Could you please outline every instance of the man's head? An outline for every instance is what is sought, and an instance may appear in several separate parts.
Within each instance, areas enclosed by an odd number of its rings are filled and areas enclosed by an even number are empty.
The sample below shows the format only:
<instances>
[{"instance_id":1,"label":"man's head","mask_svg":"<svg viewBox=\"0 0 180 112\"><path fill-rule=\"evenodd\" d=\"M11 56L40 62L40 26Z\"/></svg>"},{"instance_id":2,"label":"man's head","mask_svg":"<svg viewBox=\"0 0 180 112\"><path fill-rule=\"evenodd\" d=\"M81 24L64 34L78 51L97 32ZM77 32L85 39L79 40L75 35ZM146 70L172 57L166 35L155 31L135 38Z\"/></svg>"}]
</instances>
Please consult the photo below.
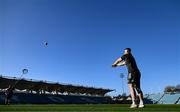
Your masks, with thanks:
<instances>
[{"instance_id":1,"label":"man's head","mask_svg":"<svg viewBox=\"0 0 180 112\"><path fill-rule=\"evenodd\" d=\"M131 53L131 48L125 48L124 50L124 54L128 54Z\"/></svg>"}]
</instances>

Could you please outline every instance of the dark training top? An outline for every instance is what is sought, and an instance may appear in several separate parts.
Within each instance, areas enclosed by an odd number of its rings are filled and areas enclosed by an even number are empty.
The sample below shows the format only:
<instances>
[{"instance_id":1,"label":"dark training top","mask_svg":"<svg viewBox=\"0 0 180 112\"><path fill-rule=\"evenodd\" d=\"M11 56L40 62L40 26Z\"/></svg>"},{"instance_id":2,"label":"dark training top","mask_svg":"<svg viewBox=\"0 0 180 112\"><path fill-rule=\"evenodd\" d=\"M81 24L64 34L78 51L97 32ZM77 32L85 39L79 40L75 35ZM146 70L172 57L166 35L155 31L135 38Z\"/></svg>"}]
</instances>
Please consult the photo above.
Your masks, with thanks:
<instances>
[{"instance_id":1,"label":"dark training top","mask_svg":"<svg viewBox=\"0 0 180 112\"><path fill-rule=\"evenodd\" d=\"M9 98L10 97L13 95L13 90L16 88L12 87L10 87L6 90L6 94Z\"/></svg>"},{"instance_id":2,"label":"dark training top","mask_svg":"<svg viewBox=\"0 0 180 112\"><path fill-rule=\"evenodd\" d=\"M131 55L133 54L123 54L125 55L121 56L121 59L126 62L126 65L128 69L128 73L133 73L131 72L139 71L139 70L137 66L136 62L133 56Z\"/></svg>"}]
</instances>

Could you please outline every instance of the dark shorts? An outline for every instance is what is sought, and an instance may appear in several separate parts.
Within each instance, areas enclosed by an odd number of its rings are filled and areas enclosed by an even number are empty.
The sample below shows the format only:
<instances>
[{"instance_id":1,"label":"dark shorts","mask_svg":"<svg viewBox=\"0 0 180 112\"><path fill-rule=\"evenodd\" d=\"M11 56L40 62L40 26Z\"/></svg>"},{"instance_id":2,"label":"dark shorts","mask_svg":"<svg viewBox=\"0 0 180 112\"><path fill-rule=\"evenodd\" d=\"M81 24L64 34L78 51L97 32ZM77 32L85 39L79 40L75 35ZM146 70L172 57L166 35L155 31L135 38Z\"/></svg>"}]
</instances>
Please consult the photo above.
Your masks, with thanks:
<instances>
[{"instance_id":1,"label":"dark shorts","mask_svg":"<svg viewBox=\"0 0 180 112\"><path fill-rule=\"evenodd\" d=\"M133 71L135 72L128 73L128 84L133 84L133 86L140 88L140 79L141 75L140 71Z\"/></svg>"}]
</instances>

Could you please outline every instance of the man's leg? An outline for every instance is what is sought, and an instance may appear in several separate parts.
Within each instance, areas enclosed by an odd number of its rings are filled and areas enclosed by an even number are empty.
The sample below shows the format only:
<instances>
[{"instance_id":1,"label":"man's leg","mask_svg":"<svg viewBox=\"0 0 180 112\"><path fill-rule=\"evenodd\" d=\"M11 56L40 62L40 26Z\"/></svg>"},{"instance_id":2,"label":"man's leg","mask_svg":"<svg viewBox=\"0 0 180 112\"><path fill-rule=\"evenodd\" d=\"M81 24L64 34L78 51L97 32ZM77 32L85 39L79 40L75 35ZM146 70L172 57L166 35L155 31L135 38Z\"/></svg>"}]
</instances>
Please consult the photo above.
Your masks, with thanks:
<instances>
[{"instance_id":1,"label":"man's leg","mask_svg":"<svg viewBox=\"0 0 180 112\"><path fill-rule=\"evenodd\" d=\"M138 94L140 102L139 101L139 106L140 108L144 107L143 98L143 93L140 86L140 81L141 75L140 71L136 71L135 74L134 82L134 86Z\"/></svg>"},{"instance_id":2,"label":"man's leg","mask_svg":"<svg viewBox=\"0 0 180 112\"><path fill-rule=\"evenodd\" d=\"M144 104L143 101L143 93L142 92L138 94L140 100L140 104Z\"/></svg>"},{"instance_id":3,"label":"man's leg","mask_svg":"<svg viewBox=\"0 0 180 112\"><path fill-rule=\"evenodd\" d=\"M5 105L7 105L8 101L7 97L6 99L5 97Z\"/></svg>"},{"instance_id":4,"label":"man's leg","mask_svg":"<svg viewBox=\"0 0 180 112\"><path fill-rule=\"evenodd\" d=\"M140 87L140 83L141 82L137 83L135 87L137 92L138 92L139 100L140 100L139 107L144 107L143 98L143 93Z\"/></svg>"},{"instance_id":5,"label":"man's leg","mask_svg":"<svg viewBox=\"0 0 180 112\"><path fill-rule=\"evenodd\" d=\"M135 100L136 99L136 95L135 91L133 87L133 84L128 84L131 96L132 100L132 103L131 108L133 108L137 107Z\"/></svg>"},{"instance_id":6,"label":"man's leg","mask_svg":"<svg viewBox=\"0 0 180 112\"><path fill-rule=\"evenodd\" d=\"M6 105L9 105L10 103L10 99L11 101L12 96L8 95L6 99Z\"/></svg>"},{"instance_id":7,"label":"man's leg","mask_svg":"<svg viewBox=\"0 0 180 112\"><path fill-rule=\"evenodd\" d=\"M140 102L139 105L140 105L144 107L143 104L144 106L143 99L143 92L142 92L141 88L136 88L136 90L137 90Z\"/></svg>"}]
</instances>

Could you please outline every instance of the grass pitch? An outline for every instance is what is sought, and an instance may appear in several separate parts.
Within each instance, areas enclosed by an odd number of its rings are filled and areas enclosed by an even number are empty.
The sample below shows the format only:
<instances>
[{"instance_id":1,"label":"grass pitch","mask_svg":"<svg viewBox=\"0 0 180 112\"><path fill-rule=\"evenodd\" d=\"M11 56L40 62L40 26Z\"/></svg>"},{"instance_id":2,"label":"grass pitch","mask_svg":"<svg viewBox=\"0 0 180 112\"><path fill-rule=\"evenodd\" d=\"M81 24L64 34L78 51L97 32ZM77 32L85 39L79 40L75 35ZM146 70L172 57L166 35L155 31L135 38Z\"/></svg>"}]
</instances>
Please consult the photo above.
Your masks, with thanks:
<instances>
[{"instance_id":1,"label":"grass pitch","mask_svg":"<svg viewBox=\"0 0 180 112\"><path fill-rule=\"evenodd\" d=\"M145 105L145 108L140 108L130 109L129 106L131 105L123 104L87 104L60 104L54 105L56 104L44 105L33 105L25 104L23 105L0 105L0 112L180 112L180 105L160 105L156 104L152 105Z\"/></svg>"}]
</instances>

